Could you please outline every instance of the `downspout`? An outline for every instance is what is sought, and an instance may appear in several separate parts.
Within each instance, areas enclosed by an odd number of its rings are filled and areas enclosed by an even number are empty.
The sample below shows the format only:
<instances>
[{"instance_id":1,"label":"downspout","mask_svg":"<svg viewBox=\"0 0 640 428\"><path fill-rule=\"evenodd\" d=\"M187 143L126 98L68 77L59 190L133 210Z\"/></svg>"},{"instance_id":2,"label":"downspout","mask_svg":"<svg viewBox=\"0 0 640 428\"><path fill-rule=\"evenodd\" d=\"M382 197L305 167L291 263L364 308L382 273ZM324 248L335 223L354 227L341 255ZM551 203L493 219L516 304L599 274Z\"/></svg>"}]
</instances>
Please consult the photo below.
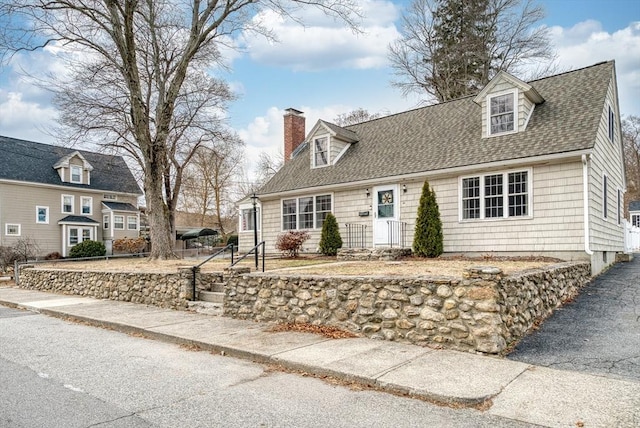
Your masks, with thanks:
<instances>
[{"instance_id":1,"label":"downspout","mask_svg":"<svg viewBox=\"0 0 640 428\"><path fill-rule=\"evenodd\" d=\"M584 249L586 254L590 255L594 254L590 247L590 238L589 215L589 184L588 179L589 175L588 170L589 155L584 154L582 155L583 173L583 202L584 208L583 212L584 218Z\"/></svg>"}]
</instances>

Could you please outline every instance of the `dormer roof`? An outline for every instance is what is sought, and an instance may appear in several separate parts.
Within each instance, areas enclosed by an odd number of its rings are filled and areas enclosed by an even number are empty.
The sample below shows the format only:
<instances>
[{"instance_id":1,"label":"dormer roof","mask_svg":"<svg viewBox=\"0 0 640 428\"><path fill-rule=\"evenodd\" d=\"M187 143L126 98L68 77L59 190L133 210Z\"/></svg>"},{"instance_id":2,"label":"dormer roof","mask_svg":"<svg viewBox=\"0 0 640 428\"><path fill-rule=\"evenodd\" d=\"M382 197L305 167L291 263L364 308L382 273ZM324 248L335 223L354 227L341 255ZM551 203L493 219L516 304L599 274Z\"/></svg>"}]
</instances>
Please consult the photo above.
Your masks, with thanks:
<instances>
[{"instance_id":1,"label":"dormer roof","mask_svg":"<svg viewBox=\"0 0 640 428\"><path fill-rule=\"evenodd\" d=\"M498 84L504 81L508 82L512 87L517 88L524 93L527 98L534 103L537 104L544 102L544 99L533 86L504 71L499 71L496 75L473 99L476 104L480 105L487 95L491 93Z\"/></svg>"},{"instance_id":2,"label":"dormer roof","mask_svg":"<svg viewBox=\"0 0 640 428\"><path fill-rule=\"evenodd\" d=\"M71 159L75 157L80 158L83 163L83 169L90 171L92 171L93 167L79 151L74 151L60 158L53 166L55 169L62 168L68 168Z\"/></svg>"},{"instance_id":3,"label":"dormer roof","mask_svg":"<svg viewBox=\"0 0 640 428\"><path fill-rule=\"evenodd\" d=\"M349 143L353 143L358 141L358 135L353 131L323 120L318 120L316 124L309 133L305 141L312 139L316 134L327 132L333 137L337 138L341 140Z\"/></svg>"}]
</instances>

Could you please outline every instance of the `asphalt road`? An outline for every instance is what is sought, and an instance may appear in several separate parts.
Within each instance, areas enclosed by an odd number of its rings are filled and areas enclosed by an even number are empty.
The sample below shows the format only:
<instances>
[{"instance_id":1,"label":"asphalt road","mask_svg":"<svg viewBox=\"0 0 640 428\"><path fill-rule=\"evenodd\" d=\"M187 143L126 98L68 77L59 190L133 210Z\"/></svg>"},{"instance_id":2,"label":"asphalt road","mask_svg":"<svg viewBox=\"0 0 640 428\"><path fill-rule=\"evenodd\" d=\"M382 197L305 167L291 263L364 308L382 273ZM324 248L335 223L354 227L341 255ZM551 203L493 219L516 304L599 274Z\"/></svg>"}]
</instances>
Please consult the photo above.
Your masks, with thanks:
<instances>
[{"instance_id":1,"label":"asphalt road","mask_svg":"<svg viewBox=\"0 0 640 428\"><path fill-rule=\"evenodd\" d=\"M563 370L579 371L627 380L640 381L640 255L636 255L632 262L617 264L585 286L575 300L561 308L542 324L541 328L523 339L508 358L516 361Z\"/></svg>"},{"instance_id":2,"label":"asphalt road","mask_svg":"<svg viewBox=\"0 0 640 428\"><path fill-rule=\"evenodd\" d=\"M272 370L262 365L204 352L188 350L174 345L64 321L0 306L0 428L49 427L262 427L526 427L531 425L469 409L455 409L440 407L421 401L368 390L358 390L312 378Z\"/></svg>"}]
</instances>

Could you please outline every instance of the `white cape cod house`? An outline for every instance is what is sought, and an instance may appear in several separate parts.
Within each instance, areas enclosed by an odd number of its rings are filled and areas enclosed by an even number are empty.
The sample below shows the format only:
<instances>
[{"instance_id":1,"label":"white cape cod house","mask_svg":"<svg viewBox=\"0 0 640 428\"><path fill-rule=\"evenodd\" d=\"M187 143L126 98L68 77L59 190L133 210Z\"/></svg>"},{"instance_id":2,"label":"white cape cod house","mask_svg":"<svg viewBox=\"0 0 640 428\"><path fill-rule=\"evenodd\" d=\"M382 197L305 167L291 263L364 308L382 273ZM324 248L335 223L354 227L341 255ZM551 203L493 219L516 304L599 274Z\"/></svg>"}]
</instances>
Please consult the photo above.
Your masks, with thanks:
<instances>
[{"instance_id":1,"label":"white cape cod house","mask_svg":"<svg viewBox=\"0 0 640 428\"><path fill-rule=\"evenodd\" d=\"M139 236L140 216L137 201L142 193L135 179L122 157L66 148L0 136L0 246L10 246L23 239L27 238L37 245L40 257L55 251L66 257L74 245L86 240L103 241L109 253L114 240L125 237L134 238Z\"/></svg>"},{"instance_id":2,"label":"white cape cod house","mask_svg":"<svg viewBox=\"0 0 640 428\"><path fill-rule=\"evenodd\" d=\"M308 230L312 237L305 245L305 251L316 252L323 219L329 211L336 215L345 247L411 246L421 188L426 179L435 190L442 220L445 252L473 255L549 256L570 260L582 259L591 261L593 273L597 273L615 260L615 254L624 251L623 198L625 182L615 66L611 61L526 83L502 71L477 95L417 109L345 127L320 120L305 134L305 118L300 110L288 109L285 115L285 165L259 192L259 239L265 241L267 251L273 251L277 235L288 230ZM250 199L241 202L240 250L253 247L253 225Z\"/></svg>"}]
</instances>

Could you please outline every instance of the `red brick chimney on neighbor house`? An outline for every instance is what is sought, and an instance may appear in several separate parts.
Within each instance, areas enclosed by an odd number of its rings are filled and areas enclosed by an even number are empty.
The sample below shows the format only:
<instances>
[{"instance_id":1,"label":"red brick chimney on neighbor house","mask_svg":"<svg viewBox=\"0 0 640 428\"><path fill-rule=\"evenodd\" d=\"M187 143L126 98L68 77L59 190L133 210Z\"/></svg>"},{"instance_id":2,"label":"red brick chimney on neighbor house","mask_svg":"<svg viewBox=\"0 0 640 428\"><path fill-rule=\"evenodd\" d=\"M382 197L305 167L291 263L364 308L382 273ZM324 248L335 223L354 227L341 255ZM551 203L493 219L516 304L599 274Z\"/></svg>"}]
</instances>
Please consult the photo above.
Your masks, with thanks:
<instances>
[{"instance_id":1,"label":"red brick chimney on neighbor house","mask_svg":"<svg viewBox=\"0 0 640 428\"><path fill-rule=\"evenodd\" d=\"M305 131L305 118L303 112L292 108L285 109L284 120L284 161L286 162L291 159L291 155L295 150L304 140L306 136Z\"/></svg>"}]
</instances>

